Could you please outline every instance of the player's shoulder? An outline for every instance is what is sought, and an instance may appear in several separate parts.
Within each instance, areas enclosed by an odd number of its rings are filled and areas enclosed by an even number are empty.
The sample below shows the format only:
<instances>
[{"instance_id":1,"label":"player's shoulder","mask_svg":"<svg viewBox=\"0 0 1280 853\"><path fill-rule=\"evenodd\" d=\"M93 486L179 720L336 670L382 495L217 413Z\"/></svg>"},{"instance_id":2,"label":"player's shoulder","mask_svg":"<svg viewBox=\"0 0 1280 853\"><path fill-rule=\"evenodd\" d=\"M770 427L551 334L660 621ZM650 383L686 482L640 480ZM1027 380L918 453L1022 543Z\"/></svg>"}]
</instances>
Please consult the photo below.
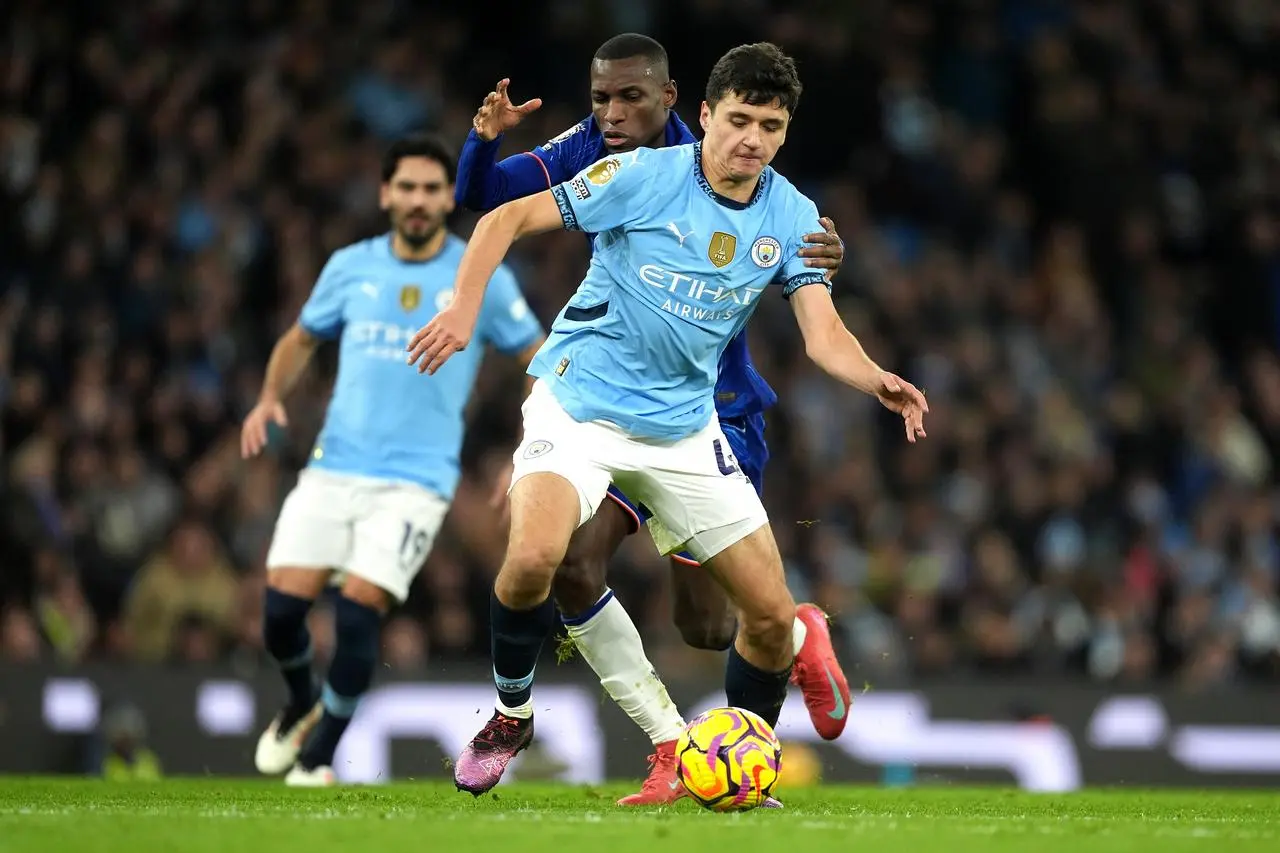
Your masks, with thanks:
<instances>
[{"instance_id":1,"label":"player's shoulder","mask_svg":"<svg viewBox=\"0 0 1280 853\"><path fill-rule=\"evenodd\" d=\"M629 152L610 155L600 162L613 161L612 171L627 168L633 170L635 177L645 177L659 180L678 181L692 174L692 166L694 155L694 147L691 143L657 148L638 148Z\"/></svg>"},{"instance_id":2,"label":"player's shoulder","mask_svg":"<svg viewBox=\"0 0 1280 853\"><path fill-rule=\"evenodd\" d=\"M767 207L771 213L789 218L804 217L812 214L816 217L817 204L782 174L770 166L766 168L763 178L768 182L767 191Z\"/></svg>"},{"instance_id":3,"label":"player's shoulder","mask_svg":"<svg viewBox=\"0 0 1280 853\"><path fill-rule=\"evenodd\" d=\"M783 174L771 166L767 166L764 174L769 186L769 200L774 203L784 203L797 206L811 205L815 203L797 187Z\"/></svg>"},{"instance_id":4,"label":"player's shoulder","mask_svg":"<svg viewBox=\"0 0 1280 853\"><path fill-rule=\"evenodd\" d=\"M660 164L688 163L692 164L697 147L694 143L690 142L653 149L644 148L636 149L636 153L644 156L646 160Z\"/></svg>"},{"instance_id":5,"label":"player's shoulder","mask_svg":"<svg viewBox=\"0 0 1280 853\"><path fill-rule=\"evenodd\" d=\"M336 267L344 267L353 265L366 264L385 259L389 254L388 249L390 234L383 234L378 236L363 239L336 249L330 256L329 263Z\"/></svg>"},{"instance_id":6,"label":"player's shoulder","mask_svg":"<svg viewBox=\"0 0 1280 853\"><path fill-rule=\"evenodd\" d=\"M608 154L583 168L570 184L577 198L582 201L592 195L592 188L603 188L616 180L628 190L650 185L653 179L667 175L670 169L679 167L671 163L672 157L668 149L654 149L641 148L630 151Z\"/></svg>"},{"instance_id":7,"label":"player's shoulder","mask_svg":"<svg viewBox=\"0 0 1280 853\"><path fill-rule=\"evenodd\" d=\"M550 139L539 147L545 150L550 150L555 147L571 141L576 142L581 142L583 138L589 136L593 123L593 118L589 116L581 120Z\"/></svg>"},{"instance_id":8,"label":"player's shoulder","mask_svg":"<svg viewBox=\"0 0 1280 853\"><path fill-rule=\"evenodd\" d=\"M601 136L592 117L588 116L540 145L537 150L545 154L553 154L580 167L587 165L594 160L601 147Z\"/></svg>"}]
</instances>

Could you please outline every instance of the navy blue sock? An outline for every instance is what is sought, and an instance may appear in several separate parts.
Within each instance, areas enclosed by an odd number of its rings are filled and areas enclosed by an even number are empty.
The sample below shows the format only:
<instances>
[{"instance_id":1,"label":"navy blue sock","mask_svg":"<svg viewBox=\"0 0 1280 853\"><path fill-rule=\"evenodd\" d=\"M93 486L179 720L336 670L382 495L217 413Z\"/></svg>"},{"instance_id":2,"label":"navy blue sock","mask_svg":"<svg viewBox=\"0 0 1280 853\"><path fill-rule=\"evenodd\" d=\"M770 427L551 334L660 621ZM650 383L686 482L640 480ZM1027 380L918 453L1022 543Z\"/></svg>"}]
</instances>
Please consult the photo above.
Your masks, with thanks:
<instances>
[{"instance_id":1,"label":"navy blue sock","mask_svg":"<svg viewBox=\"0 0 1280 853\"><path fill-rule=\"evenodd\" d=\"M316 702L317 687L312 669L312 644L306 620L313 602L267 587L264 604L263 636L265 648L279 666L289 691L289 707L286 715L302 717Z\"/></svg>"},{"instance_id":2,"label":"navy blue sock","mask_svg":"<svg viewBox=\"0 0 1280 853\"><path fill-rule=\"evenodd\" d=\"M726 697L730 706L743 708L758 715L772 726L776 726L781 710L786 698L791 667L779 672L770 672L760 669L744 659L735 646L729 649L726 668L725 683Z\"/></svg>"},{"instance_id":3,"label":"navy blue sock","mask_svg":"<svg viewBox=\"0 0 1280 853\"><path fill-rule=\"evenodd\" d=\"M334 606L335 632L335 650L321 697L324 709L323 716L308 739L299 757L300 764L308 770L320 766L332 766L338 744L358 706L360 698L366 693L372 681L378 659L382 619L380 612L345 597L339 597Z\"/></svg>"},{"instance_id":4,"label":"navy blue sock","mask_svg":"<svg viewBox=\"0 0 1280 853\"><path fill-rule=\"evenodd\" d=\"M545 640L553 629L556 619L555 605L550 597L530 610L512 610L501 603L495 593L491 593L491 645L495 684L502 704L509 708L517 708L531 701L532 686L536 664Z\"/></svg>"}]
</instances>

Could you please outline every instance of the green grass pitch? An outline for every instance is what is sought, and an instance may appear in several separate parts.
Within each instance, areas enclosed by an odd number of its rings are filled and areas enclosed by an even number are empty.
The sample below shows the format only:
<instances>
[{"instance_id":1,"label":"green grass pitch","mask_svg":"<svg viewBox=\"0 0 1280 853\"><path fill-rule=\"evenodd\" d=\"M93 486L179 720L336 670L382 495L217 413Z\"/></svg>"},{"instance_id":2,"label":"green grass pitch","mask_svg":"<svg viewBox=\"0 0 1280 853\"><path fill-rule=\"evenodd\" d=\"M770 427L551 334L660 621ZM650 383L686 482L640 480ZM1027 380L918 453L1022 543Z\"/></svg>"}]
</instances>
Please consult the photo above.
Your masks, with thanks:
<instances>
[{"instance_id":1,"label":"green grass pitch","mask_svg":"<svg viewBox=\"0 0 1280 853\"><path fill-rule=\"evenodd\" d=\"M326 853L330 851L509 851L515 853L656 851L676 845L680 853L702 853L725 846L740 853L818 853L822 851L915 853L1137 851L1224 851L1244 853L1280 850L1280 792L1241 792L1100 790L1068 795L1038 795L1000 788L918 788L893 790L832 786L779 792L787 808L732 815L706 813L687 800L663 809L620 809L612 801L629 788L612 785L595 788L515 783L476 800L441 782L299 791L264 781L184 779L152 784L107 783L90 780L0 778L0 853L162 853L250 853Z\"/></svg>"}]
</instances>

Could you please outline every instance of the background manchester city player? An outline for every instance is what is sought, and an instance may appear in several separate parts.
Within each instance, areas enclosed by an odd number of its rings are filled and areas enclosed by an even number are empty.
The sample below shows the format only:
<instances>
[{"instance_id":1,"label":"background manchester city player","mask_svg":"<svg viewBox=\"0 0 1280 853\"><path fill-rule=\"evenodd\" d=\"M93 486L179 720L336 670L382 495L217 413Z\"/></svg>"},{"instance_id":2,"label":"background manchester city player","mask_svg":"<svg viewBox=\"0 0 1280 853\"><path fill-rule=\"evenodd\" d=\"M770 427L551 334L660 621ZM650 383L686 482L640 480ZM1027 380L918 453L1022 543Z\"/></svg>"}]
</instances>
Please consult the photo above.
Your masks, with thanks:
<instances>
[{"instance_id":1,"label":"background manchester city player","mask_svg":"<svg viewBox=\"0 0 1280 853\"><path fill-rule=\"evenodd\" d=\"M465 243L446 230L445 219L453 209L454 160L441 142L423 136L394 143L384 158L380 202L390 216L392 232L338 250L327 262L298 320L273 349L259 401L242 426L242 454L254 456L266 445L268 423L287 425L284 401L321 340L339 340L338 372L325 422L305 470L283 504L268 555L264 629L266 649L280 665L290 698L257 743L256 766L266 774L285 773L288 784L311 786L334 784L333 759L341 736L372 679L379 649L381 621L389 607L404 600L432 546L459 480L464 411L485 349L480 345L425 382L403 365L404 345L418 327L449 302ZM527 365L545 338L542 329L528 307L511 272L502 266L494 270L478 321L478 338ZM343 576L335 608L336 648L322 690L314 682L306 615L334 572Z\"/></svg>"}]
</instances>

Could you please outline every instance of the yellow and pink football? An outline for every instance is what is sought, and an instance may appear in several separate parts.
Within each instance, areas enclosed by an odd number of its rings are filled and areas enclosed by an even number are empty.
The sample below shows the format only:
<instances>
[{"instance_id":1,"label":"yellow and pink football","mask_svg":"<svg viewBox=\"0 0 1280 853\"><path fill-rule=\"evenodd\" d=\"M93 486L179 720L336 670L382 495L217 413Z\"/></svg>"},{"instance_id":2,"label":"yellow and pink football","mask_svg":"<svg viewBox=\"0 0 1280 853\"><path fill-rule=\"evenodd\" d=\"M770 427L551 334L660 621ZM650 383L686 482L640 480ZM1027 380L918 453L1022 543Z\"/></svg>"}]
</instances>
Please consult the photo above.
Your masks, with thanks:
<instances>
[{"instance_id":1,"label":"yellow and pink football","mask_svg":"<svg viewBox=\"0 0 1280 853\"><path fill-rule=\"evenodd\" d=\"M761 805L773 793L781 766L781 746L771 726L756 714L741 708L727 707L711 710L692 720L686 727L677 742L676 749L678 778L691 798L707 809L722 812L751 810Z\"/></svg>"}]
</instances>

